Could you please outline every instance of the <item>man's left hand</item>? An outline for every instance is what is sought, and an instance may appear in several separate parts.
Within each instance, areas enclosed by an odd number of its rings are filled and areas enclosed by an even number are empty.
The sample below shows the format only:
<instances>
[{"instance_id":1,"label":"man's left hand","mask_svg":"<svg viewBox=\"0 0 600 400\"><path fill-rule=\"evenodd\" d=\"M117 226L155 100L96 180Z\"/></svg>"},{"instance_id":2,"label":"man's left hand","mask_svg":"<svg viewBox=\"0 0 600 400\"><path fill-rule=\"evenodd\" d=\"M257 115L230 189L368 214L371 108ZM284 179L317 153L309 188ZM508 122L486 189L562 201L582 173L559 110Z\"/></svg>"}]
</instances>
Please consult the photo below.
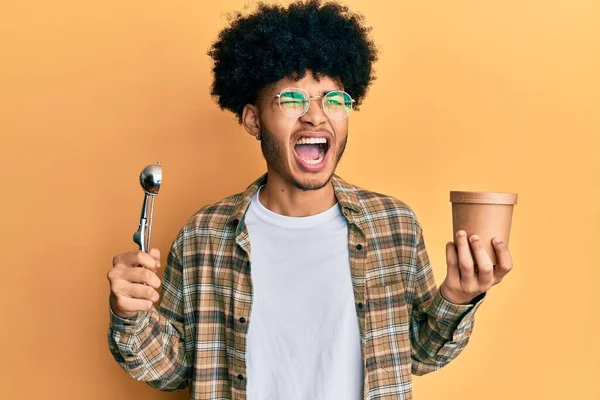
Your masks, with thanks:
<instances>
[{"instance_id":1,"label":"man's left hand","mask_svg":"<svg viewBox=\"0 0 600 400\"><path fill-rule=\"evenodd\" d=\"M492 243L496 254L497 264L493 265L490 258L477 235L472 235L467 239L465 230L457 231L455 242L448 242L446 246L446 257L448 270L446 278L440 286L440 291L443 298L452 303L459 304L468 304L477 296L488 291L493 286L500 282L512 268L512 260L505 243L498 238L493 238ZM475 258L474 261L469 246L469 241Z\"/></svg>"}]
</instances>

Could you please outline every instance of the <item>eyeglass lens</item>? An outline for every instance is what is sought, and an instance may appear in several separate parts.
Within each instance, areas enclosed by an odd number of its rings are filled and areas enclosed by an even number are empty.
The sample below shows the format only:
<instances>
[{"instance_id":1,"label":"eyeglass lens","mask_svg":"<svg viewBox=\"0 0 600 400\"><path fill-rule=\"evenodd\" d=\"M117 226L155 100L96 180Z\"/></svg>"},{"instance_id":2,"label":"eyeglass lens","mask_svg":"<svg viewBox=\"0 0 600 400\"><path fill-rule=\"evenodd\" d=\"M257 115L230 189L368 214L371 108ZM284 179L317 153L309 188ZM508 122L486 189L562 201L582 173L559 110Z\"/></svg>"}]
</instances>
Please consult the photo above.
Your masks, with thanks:
<instances>
[{"instance_id":1,"label":"eyeglass lens","mask_svg":"<svg viewBox=\"0 0 600 400\"><path fill-rule=\"evenodd\" d=\"M331 119L340 120L347 118L352 110L352 98L348 93L341 91L330 91L322 98L322 108L326 115ZM286 89L280 93L279 98L280 107L283 112L290 117L297 118L303 115L307 112L311 102L309 97L304 91L297 89Z\"/></svg>"}]
</instances>

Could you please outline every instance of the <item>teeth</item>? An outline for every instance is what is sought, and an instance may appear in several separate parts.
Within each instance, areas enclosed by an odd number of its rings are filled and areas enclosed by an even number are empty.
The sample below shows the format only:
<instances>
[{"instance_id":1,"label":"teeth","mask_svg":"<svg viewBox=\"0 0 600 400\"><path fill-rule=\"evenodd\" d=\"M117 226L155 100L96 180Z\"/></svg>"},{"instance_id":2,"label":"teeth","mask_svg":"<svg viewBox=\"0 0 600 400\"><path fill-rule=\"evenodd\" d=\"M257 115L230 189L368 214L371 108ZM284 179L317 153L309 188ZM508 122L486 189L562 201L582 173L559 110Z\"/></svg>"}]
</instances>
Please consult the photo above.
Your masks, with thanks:
<instances>
[{"instance_id":1,"label":"teeth","mask_svg":"<svg viewBox=\"0 0 600 400\"><path fill-rule=\"evenodd\" d=\"M318 158L320 159L312 160L307 160L302 158L302 160L306 163L310 165L315 165L320 164L323 160L323 155L322 155Z\"/></svg>"},{"instance_id":2,"label":"teeth","mask_svg":"<svg viewBox=\"0 0 600 400\"><path fill-rule=\"evenodd\" d=\"M327 143L327 139L325 138L300 138L297 142L297 144L325 144Z\"/></svg>"}]
</instances>

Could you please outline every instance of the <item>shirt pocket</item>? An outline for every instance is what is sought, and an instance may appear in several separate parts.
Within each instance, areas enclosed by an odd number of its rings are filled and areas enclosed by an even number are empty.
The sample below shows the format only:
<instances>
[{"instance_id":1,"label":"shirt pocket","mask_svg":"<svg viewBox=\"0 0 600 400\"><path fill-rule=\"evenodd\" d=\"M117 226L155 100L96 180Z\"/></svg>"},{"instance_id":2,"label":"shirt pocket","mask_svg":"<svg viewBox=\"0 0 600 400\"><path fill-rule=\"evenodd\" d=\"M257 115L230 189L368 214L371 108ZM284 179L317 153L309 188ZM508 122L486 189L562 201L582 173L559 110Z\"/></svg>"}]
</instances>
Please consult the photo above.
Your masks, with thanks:
<instances>
[{"instance_id":1,"label":"shirt pocket","mask_svg":"<svg viewBox=\"0 0 600 400\"><path fill-rule=\"evenodd\" d=\"M371 359L369 364L374 365L389 373L410 370L411 362L410 327L410 311L406 301L406 293L404 280L399 277L381 284L367 285L367 312L369 323Z\"/></svg>"}]
</instances>

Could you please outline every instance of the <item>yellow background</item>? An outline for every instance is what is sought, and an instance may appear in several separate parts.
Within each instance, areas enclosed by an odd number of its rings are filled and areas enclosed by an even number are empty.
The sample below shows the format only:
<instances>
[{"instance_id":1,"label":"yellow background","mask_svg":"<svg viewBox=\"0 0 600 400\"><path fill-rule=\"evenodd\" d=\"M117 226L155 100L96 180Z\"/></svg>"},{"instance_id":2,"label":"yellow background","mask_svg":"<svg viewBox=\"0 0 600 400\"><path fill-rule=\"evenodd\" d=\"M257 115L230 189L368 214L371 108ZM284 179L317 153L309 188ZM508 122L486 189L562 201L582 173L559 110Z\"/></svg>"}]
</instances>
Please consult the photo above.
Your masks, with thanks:
<instances>
[{"instance_id":1,"label":"yellow background","mask_svg":"<svg viewBox=\"0 0 600 400\"><path fill-rule=\"evenodd\" d=\"M474 336L462 355L444 369L414 380L415 399L600 399L599 288L600 204L600 2L593 0L351 1L345 3L364 14L381 51L376 80L361 110L351 117L349 146L337 173L355 184L399 197L413 207L424 227L426 242L439 284L445 275L444 243L451 238L449 190L481 190L519 192L510 243L516 269L493 290L477 314ZM143 194L137 180L141 168L160 159L164 166L164 182L156 204L153 245L165 252L181 225L197 208L241 190L265 170L257 142L244 132L231 114L220 111L209 95L211 63L206 51L226 22L226 13L242 8L246 1L8 0L0 8L0 156L2 172L1 218L1 318L0 399L185 399L187 394L163 394L130 379L112 359L107 347L108 287L106 276L113 255L136 247L130 238L137 227Z\"/></svg>"}]
</instances>

